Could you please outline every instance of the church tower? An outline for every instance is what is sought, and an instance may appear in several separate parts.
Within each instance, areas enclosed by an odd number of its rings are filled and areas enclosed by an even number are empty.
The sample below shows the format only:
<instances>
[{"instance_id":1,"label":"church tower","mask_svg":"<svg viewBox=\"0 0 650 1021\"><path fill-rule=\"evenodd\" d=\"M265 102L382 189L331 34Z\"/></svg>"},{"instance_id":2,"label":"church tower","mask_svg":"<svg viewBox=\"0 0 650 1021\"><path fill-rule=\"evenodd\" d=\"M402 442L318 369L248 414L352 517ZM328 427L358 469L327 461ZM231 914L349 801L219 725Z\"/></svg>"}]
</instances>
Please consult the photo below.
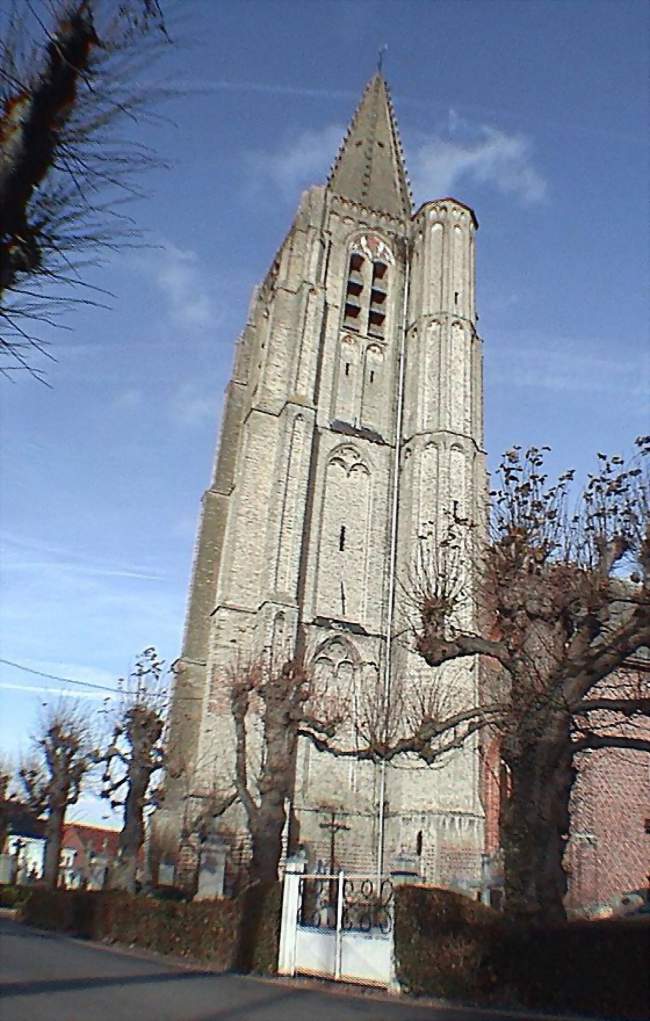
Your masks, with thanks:
<instances>
[{"instance_id":1,"label":"church tower","mask_svg":"<svg viewBox=\"0 0 650 1021\"><path fill-rule=\"evenodd\" d=\"M228 773L229 724L222 672L236 657L269 651L282 655L301 647L317 676L356 693L388 692L395 683L423 684L432 672L403 641L405 613L403 585L424 549L435 545L449 516L478 517L485 487L482 427L481 343L475 328L474 273L475 216L469 208L451 197L427 202L414 214L401 146L386 82L379 72L368 83L326 182L303 193L293 225L252 299L247 324L236 345L233 373L227 388L220 439L211 483L203 498L182 655L178 665L171 726L172 741L194 767L197 793ZM396 856L411 856L423 879L464 884L478 879L483 827L477 750L471 744L434 771L406 760L387 767L335 759L305 743L298 749L293 815L312 863L329 860L327 822L333 811L341 824L336 847L337 864L353 869L390 868ZM458 698L474 698L478 683L477 666L444 666L438 681ZM235 805L223 825L237 828L242 823ZM171 813L180 794L171 784L167 805Z\"/></svg>"}]
</instances>

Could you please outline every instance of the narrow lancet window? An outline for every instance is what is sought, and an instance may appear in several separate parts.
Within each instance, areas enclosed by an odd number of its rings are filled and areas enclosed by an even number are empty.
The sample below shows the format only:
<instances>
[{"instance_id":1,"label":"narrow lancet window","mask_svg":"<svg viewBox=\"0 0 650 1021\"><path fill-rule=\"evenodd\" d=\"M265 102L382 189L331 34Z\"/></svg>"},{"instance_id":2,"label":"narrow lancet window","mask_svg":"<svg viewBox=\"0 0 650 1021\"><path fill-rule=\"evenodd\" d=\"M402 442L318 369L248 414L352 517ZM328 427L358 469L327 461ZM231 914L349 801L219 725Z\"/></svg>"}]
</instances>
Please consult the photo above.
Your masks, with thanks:
<instances>
[{"instance_id":1,"label":"narrow lancet window","mask_svg":"<svg viewBox=\"0 0 650 1021\"><path fill-rule=\"evenodd\" d=\"M346 290L344 312L344 327L357 331L360 329L361 313L363 305L363 292L364 288L363 269L364 258L359 254L353 252L350 258Z\"/></svg>"},{"instance_id":2,"label":"narrow lancet window","mask_svg":"<svg viewBox=\"0 0 650 1021\"><path fill-rule=\"evenodd\" d=\"M368 319L368 334L375 337L384 338L387 296L387 264L380 261L374 261L372 269L372 278Z\"/></svg>"}]
</instances>

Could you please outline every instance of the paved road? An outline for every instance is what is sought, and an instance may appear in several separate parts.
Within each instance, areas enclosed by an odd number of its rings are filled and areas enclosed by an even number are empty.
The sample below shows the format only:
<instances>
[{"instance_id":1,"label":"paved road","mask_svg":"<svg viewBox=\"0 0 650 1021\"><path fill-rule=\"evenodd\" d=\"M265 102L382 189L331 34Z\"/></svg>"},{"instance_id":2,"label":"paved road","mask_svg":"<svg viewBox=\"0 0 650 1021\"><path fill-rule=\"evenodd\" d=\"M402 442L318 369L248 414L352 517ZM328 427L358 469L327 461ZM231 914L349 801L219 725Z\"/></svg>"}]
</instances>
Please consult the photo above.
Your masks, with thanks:
<instances>
[{"instance_id":1,"label":"paved road","mask_svg":"<svg viewBox=\"0 0 650 1021\"><path fill-rule=\"evenodd\" d=\"M410 1005L407 1001L390 1001L307 987L294 983L217 974L131 954L24 927L13 921L0 920L0 1021L249 1021L393 1021L503 1021L513 1014Z\"/></svg>"}]
</instances>

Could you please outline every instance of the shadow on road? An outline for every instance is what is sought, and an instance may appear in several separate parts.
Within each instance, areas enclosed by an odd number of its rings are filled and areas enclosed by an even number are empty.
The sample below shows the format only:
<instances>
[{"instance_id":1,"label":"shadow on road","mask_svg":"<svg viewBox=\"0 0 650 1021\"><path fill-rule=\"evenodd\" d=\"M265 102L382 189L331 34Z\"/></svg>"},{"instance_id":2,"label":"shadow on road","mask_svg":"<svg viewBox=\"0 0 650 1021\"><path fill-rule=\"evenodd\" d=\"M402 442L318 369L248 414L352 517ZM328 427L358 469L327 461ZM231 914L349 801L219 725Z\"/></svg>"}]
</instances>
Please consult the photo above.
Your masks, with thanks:
<instances>
[{"instance_id":1,"label":"shadow on road","mask_svg":"<svg viewBox=\"0 0 650 1021\"><path fill-rule=\"evenodd\" d=\"M82 991L91 991L98 988L135 986L133 985L184 982L207 978L214 982L219 982L219 976L209 970L174 974L166 972L137 975L48 980L25 982L0 983L0 996L3 1000L15 997ZM247 998L246 1002L211 1011L199 1021L233 1021L237 1018L252 1018L258 1011L287 1000L294 1001L308 998L308 990L277 989L271 996L267 986L263 994L253 999ZM253 991L249 985L244 991L249 994ZM239 977L230 975L230 981Z\"/></svg>"},{"instance_id":2,"label":"shadow on road","mask_svg":"<svg viewBox=\"0 0 650 1021\"><path fill-rule=\"evenodd\" d=\"M92 977L86 977L70 979L54 979L38 981L0 983L0 997L7 998L14 996L35 995L65 991L69 991L102 987L134 985L138 984L185 981L208 977L212 979L218 978L214 972L206 971L188 972L184 971L172 974L167 972L120 976Z\"/></svg>"}]
</instances>

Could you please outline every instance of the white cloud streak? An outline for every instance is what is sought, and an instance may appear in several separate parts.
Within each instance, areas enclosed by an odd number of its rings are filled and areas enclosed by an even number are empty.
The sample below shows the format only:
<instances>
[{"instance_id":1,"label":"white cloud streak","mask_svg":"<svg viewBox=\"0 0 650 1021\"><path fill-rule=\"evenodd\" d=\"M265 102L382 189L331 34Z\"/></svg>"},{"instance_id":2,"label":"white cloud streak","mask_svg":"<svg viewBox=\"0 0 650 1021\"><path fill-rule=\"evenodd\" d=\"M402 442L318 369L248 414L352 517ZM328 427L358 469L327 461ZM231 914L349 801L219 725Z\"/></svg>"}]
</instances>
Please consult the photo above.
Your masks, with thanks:
<instances>
[{"instance_id":1,"label":"white cloud streak","mask_svg":"<svg viewBox=\"0 0 650 1021\"><path fill-rule=\"evenodd\" d=\"M4 572L15 571L53 571L80 576L134 579L159 582L164 580L164 575L137 564L130 565L94 557L53 544L44 543L3 531L0 535L0 546L3 550L3 560L2 567Z\"/></svg>"},{"instance_id":2,"label":"white cloud streak","mask_svg":"<svg viewBox=\"0 0 650 1021\"><path fill-rule=\"evenodd\" d=\"M215 289L210 285L197 253L193 250L180 248L171 242L163 239L158 248L134 258L135 265L154 281L162 296L168 315L174 324L186 328L204 328L215 323L218 317L212 295Z\"/></svg>"},{"instance_id":3,"label":"white cloud streak","mask_svg":"<svg viewBox=\"0 0 650 1021\"><path fill-rule=\"evenodd\" d=\"M293 198L298 189L324 181L337 152L345 131L343 125L328 125L321 129L305 131L274 153L261 152L251 153L247 158L247 167L253 186L262 187L269 181L288 200Z\"/></svg>"},{"instance_id":4,"label":"white cloud streak","mask_svg":"<svg viewBox=\"0 0 650 1021\"><path fill-rule=\"evenodd\" d=\"M473 182L493 188L503 195L511 196L525 204L535 203L544 199L547 189L546 181L533 164L531 140L520 134L512 134L488 125L471 126L466 122L454 121L454 133L461 136L446 138L436 135L419 144L409 162L413 189L419 200L423 201L432 196L449 194L466 182Z\"/></svg>"},{"instance_id":5,"label":"white cloud streak","mask_svg":"<svg viewBox=\"0 0 650 1021\"><path fill-rule=\"evenodd\" d=\"M107 693L103 694L99 692L90 692L86 690L59 688L44 686L33 686L1 681L0 684L0 689L13 690L30 694L45 694L54 695L58 697L68 697L76 699L83 699L97 701L106 701L120 696L118 692L113 695Z\"/></svg>"},{"instance_id":6,"label":"white cloud streak","mask_svg":"<svg viewBox=\"0 0 650 1021\"><path fill-rule=\"evenodd\" d=\"M414 146L409 146L408 165L413 189L417 202L447 195L472 182L495 190L524 204L536 203L544 199L547 189L546 181L534 163L532 141L520 133L509 133L492 125L475 123L460 117L453 110L448 113L446 129L432 135L419 135ZM325 180L346 129L341 125L327 125L319 129L305 131L273 153L255 152L247 157L247 166L252 182L259 188L271 184L286 199L293 199L298 189Z\"/></svg>"},{"instance_id":7,"label":"white cloud streak","mask_svg":"<svg viewBox=\"0 0 650 1021\"><path fill-rule=\"evenodd\" d=\"M171 415L175 422L183 426L190 428L214 421L216 401L213 388L208 389L204 385L192 382L184 382L176 390L171 401Z\"/></svg>"},{"instance_id":8,"label":"white cloud streak","mask_svg":"<svg viewBox=\"0 0 650 1021\"><path fill-rule=\"evenodd\" d=\"M578 341L567 338L542 338L532 347L529 337L520 343L501 345L490 353L486 360L486 376L489 384L504 384L512 387L544 389L560 393L565 392L601 394L616 394L639 400L650 398L650 372L629 361L593 354L597 343L587 339Z\"/></svg>"}]
</instances>

